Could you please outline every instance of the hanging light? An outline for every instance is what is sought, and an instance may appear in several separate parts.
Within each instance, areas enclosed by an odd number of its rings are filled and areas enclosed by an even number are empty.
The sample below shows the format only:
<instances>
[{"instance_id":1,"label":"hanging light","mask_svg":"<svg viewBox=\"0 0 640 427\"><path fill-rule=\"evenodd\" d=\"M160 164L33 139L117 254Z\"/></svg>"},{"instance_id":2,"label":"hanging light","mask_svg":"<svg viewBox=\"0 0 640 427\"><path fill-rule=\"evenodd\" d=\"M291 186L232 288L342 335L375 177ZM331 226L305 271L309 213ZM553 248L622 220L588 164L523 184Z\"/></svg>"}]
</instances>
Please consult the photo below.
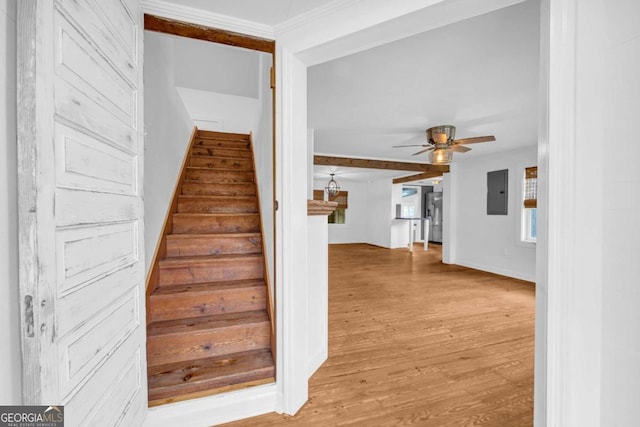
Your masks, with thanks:
<instances>
[{"instance_id":1,"label":"hanging light","mask_svg":"<svg viewBox=\"0 0 640 427\"><path fill-rule=\"evenodd\" d=\"M453 156L452 150L448 149L441 148L437 148L429 153L429 160L431 164L438 165L445 165L451 163Z\"/></svg>"},{"instance_id":2,"label":"hanging light","mask_svg":"<svg viewBox=\"0 0 640 427\"><path fill-rule=\"evenodd\" d=\"M331 178L326 187L325 186L325 190L329 196L334 196L338 194L340 190L340 188L339 184L335 181L334 177L335 173L330 173Z\"/></svg>"}]
</instances>

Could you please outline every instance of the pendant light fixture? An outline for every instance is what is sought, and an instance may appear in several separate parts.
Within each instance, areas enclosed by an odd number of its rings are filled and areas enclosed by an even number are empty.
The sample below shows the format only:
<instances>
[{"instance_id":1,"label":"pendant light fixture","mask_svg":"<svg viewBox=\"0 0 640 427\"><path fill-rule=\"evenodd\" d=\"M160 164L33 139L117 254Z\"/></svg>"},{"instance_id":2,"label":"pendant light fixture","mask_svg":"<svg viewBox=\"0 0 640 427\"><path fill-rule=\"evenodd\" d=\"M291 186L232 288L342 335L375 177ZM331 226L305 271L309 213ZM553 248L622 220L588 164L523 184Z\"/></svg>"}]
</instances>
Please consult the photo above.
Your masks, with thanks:
<instances>
[{"instance_id":1,"label":"pendant light fixture","mask_svg":"<svg viewBox=\"0 0 640 427\"><path fill-rule=\"evenodd\" d=\"M340 191L340 187L338 183L335 181L334 177L335 173L330 173L331 178L326 187L325 186L325 190L329 196L333 196L337 195Z\"/></svg>"}]
</instances>

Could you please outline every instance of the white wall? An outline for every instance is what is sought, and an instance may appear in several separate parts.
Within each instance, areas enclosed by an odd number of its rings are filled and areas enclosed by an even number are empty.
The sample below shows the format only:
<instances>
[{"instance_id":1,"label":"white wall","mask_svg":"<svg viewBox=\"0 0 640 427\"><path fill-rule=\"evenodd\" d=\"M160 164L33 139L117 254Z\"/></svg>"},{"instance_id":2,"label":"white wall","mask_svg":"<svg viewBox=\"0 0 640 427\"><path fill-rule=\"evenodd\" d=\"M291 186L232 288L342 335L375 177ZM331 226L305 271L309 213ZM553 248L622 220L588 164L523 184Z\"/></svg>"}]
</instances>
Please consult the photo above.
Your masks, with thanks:
<instances>
[{"instance_id":1,"label":"white wall","mask_svg":"<svg viewBox=\"0 0 640 427\"><path fill-rule=\"evenodd\" d=\"M403 204L402 189L402 184L391 184L392 188L391 192L390 209L390 216L392 219L390 225L390 248L408 248L409 240L409 230L412 224L412 221L394 219L396 216L396 204Z\"/></svg>"},{"instance_id":2,"label":"white wall","mask_svg":"<svg viewBox=\"0 0 640 427\"><path fill-rule=\"evenodd\" d=\"M259 119L260 103L257 98L239 96L181 87L176 88L186 109L194 124L200 129L226 132L247 134L257 128Z\"/></svg>"},{"instance_id":3,"label":"white wall","mask_svg":"<svg viewBox=\"0 0 640 427\"><path fill-rule=\"evenodd\" d=\"M348 191L348 205L345 216L345 224L328 224L328 244L359 243L363 243L367 242L367 224L370 211L367 200L368 188L367 183L347 181L342 181L337 177L341 190ZM329 178L323 181L319 179L314 181L314 190L324 190Z\"/></svg>"},{"instance_id":4,"label":"white wall","mask_svg":"<svg viewBox=\"0 0 640 427\"><path fill-rule=\"evenodd\" d=\"M22 370L19 311L18 276L18 251L17 184L16 102L16 0L1 0L0 6L0 57L3 65L0 69L0 326L0 366L0 405L19 405L22 400Z\"/></svg>"},{"instance_id":5,"label":"white wall","mask_svg":"<svg viewBox=\"0 0 640 427\"><path fill-rule=\"evenodd\" d=\"M465 160L457 160L455 172L457 176L456 185L451 189L452 195L455 199L455 245L456 251L454 263L465 266L530 281L535 281L535 245L520 242L521 207L522 201L522 179L525 167L537 165L537 148L533 146L525 149ZM508 215L486 215L487 179L487 172L502 169L509 169L508 186Z\"/></svg>"},{"instance_id":6,"label":"white wall","mask_svg":"<svg viewBox=\"0 0 640 427\"><path fill-rule=\"evenodd\" d=\"M175 62L173 44L174 39L145 31L144 36L144 44L145 126L146 131L144 156L144 189L145 231L146 269L150 266L169 205L193 127L193 124L176 89L174 79L174 66Z\"/></svg>"},{"instance_id":7,"label":"white wall","mask_svg":"<svg viewBox=\"0 0 640 427\"><path fill-rule=\"evenodd\" d=\"M271 55L262 53L260 57L260 67L259 80L260 94L258 115L259 120L253 134L255 163L263 230L262 229L267 262L271 295L274 295L274 217L273 200L274 194L273 177L273 160L274 156L273 137L272 91L270 85L270 69L272 64Z\"/></svg>"},{"instance_id":8,"label":"white wall","mask_svg":"<svg viewBox=\"0 0 640 427\"><path fill-rule=\"evenodd\" d=\"M456 215L451 214L457 210L456 200L451 189L457 186L457 165L454 163L450 165L450 172L443 174L442 188L443 196L443 200L442 255L442 261L446 264L454 264L455 260L457 236Z\"/></svg>"},{"instance_id":9,"label":"white wall","mask_svg":"<svg viewBox=\"0 0 640 427\"><path fill-rule=\"evenodd\" d=\"M309 362L308 373L309 378L317 370L328 357L328 230L327 217L323 215L311 215L307 217L308 225L308 300L307 304L308 316L308 358Z\"/></svg>"},{"instance_id":10,"label":"white wall","mask_svg":"<svg viewBox=\"0 0 640 427\"><path fill-rule=\"evenodd\" d=\"M383 180L373 181L368 183L367 200L368 211L367 220L367 238L366 243L383 247L391 248L391 236L390 229L392 222L392 218L395 217L395 205L392 205L392 195L393 185L390 179L381 179Z\"/></svg>"},{"instance_id":11,"label":"white wall","mask_svg":"<svg viewBox=\"0 0 640 427\"><path fill-rule=\"evenodd\" d=\"M602 264L602 355L601 426L626 426L637 425L640 418L640 406L638 402L640 391L640 223L637 216L640 211L640 149L637 124L640 113L640 44L640 3L636 0L614 0L600 3L604 6L603 39L600 45L591 44L585 55L597 59L601 67L597 78L603 85L599 98L591 100L595 106L601 106L597 117L588 118L581 125L587 133L594 120L600 119L605 137L615 134L615 155L596 159L602 163L602 175L597 177L603 181L603 203L593 207L602 210L603 219ZM600 19L600 15L594 12L591 19Z\"/></svg>"},{"instance_id":12,"label":"white wall","mask_svg":"<svg viewBox=\"0 0 640 427\"><path fill-rule=\"evenodd\" d=\"M177 86L243 97L258 98L260 89L258 80L259 76L259 53L250 50L218 44L200 40L181 37L165 36L175 38L175 63L179 65L176 70L175 81Z\"/></svg>"}]
</instances>

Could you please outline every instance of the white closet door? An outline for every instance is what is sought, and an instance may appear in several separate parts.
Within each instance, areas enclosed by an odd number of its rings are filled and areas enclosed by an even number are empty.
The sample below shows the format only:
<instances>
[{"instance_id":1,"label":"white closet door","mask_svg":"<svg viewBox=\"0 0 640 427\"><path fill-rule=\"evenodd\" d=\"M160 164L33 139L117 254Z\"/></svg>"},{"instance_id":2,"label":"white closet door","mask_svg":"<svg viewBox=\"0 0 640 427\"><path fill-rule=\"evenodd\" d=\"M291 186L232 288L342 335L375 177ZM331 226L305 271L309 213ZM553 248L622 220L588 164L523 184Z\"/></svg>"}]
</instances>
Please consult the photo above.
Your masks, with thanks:
<instances>
[{"instance_id":1,"label":"white closet door","mask_svg":"<svg viewBox=\"0 0 640 427\"><path fill-rule=\"evenodd\" d=\"M135 426L141 424L146 414L147 401L144 314L144 266L142 180L143 141L142 100L142 18L137 0L19 0L18 5L18 57L20 273L25 404L65 405L65 426Z\"/></svg>"}]
</instances>

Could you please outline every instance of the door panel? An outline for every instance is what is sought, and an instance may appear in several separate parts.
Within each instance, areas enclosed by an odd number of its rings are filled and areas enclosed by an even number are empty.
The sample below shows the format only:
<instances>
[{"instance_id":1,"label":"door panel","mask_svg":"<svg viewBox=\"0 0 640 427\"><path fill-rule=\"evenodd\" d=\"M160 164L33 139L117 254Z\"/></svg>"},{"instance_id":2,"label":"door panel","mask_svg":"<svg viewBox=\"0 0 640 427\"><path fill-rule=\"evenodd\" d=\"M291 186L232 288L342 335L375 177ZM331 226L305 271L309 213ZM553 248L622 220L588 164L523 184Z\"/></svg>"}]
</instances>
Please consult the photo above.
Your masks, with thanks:
<instances>
[{"instance_id":1,"label":"door panel","mask_svg":"<svg viewBox=\"0 0 640 427\"><path fill-rule=\"evenodd\" d=\"M111 0L20 0L19 5L19 85L20 256L22 261L20 281L23 316L24 386L26 404L65 405L66 425L140 425L146 413L146 364L143 316L144 294L143 206L141 190L143 157L141 88L142 76L139 58L141 41L141 17L137 1Z\"/></svg>"}]
</instances>

